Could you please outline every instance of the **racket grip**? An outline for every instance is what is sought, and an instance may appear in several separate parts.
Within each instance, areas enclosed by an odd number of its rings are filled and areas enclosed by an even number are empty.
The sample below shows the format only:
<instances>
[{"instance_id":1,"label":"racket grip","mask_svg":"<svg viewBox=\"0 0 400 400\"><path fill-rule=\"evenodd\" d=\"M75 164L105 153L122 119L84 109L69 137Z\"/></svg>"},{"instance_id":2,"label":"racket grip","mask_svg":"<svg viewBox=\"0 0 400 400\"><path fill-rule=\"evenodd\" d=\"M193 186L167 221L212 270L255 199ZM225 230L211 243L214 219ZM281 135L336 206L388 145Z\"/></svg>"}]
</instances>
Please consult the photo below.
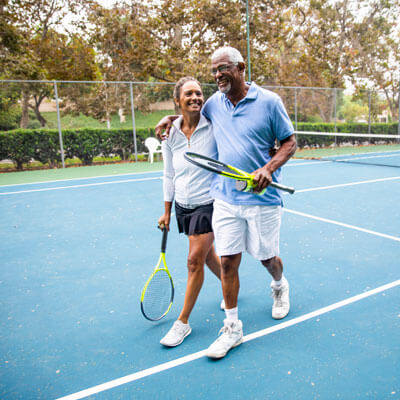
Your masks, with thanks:
<instances>
[{"instance_id":1,"label":"racket grip","mask_svg":"<svg viewBox=\"0 0 400 400\"><path fill-rule=\"evenodd\" d=\"M165 253L166 251L167 238L168 234L168 230L164 227L163 231L162 232L162 238L161 249L161 253Z\"/></svg>"}]
</instances>

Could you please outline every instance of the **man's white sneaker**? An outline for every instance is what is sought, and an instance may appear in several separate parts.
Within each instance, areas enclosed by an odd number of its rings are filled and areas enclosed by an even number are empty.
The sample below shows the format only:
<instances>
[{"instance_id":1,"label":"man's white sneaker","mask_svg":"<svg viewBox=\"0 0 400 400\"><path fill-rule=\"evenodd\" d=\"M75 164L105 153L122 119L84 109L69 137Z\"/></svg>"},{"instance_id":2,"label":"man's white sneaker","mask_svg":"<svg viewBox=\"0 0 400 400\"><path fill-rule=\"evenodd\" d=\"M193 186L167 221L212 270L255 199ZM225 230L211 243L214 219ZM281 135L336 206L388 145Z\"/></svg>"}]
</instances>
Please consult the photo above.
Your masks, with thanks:
<instances>
[{"instance_id":1,"label":"man's white sneaker","mask_svg":"<svg viewBox=\"0 0 400 400\"><path fill-rule=\"evenodd\" d=\"M229 350L241 344L243 340L243 336L242 323L240 320L236 321L233 321L225 319L224 324L219 333L220 336L211 345L206 351L206 355L211 358L221 358L225 356Z\"/></svg>"},{"instance_id":2,"label":"man's white sneaker","mask_svg":"<svg viewBox=\"0 0 400 400\"><path fill-rule=\"evenodd\" d=\"M165 346L170 347L174 347L182 343L186 336L187 336L192 332L191 328L189 324L185 324L179 320L178 320L176 321L175 321L172 327L166 335L161 339L160 343Z\"/></svg>"},{"instance_id":3,"label":"man's white sneaker","mask_svg":"<svg viewBox=\"0 0 400 400\"><path fill-rule=\"evenodd\" d=\"M272 297L273 297L272 316L275 319L282 319L288 315L290 309L289 292L289 284L287 280L283 277L283 281L279 289L276 289L271 281Z\"/></svg>"}]
</instances>

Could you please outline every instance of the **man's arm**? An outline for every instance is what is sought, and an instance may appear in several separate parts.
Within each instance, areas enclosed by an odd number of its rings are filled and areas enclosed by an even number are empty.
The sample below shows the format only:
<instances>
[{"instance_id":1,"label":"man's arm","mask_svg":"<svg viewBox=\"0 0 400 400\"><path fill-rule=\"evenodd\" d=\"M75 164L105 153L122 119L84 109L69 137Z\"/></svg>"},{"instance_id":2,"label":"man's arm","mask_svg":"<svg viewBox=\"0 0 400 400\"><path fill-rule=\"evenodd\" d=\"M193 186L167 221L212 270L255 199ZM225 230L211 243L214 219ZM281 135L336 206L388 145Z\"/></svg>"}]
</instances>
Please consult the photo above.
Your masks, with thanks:
<instances>
[{"instance_id":1,"label":"man's arm","mask_svg":"<svg viewBox=\"0 0 400 400\"><path fill-rule=\"evenodd\" d=\"M163 117L158 123L155 128L155 133L157 137L161 140L165 140L169 135L170 130L172 126L173 121L179 117L178 115L170 115Z\"/></svg>"},{"instance_id":2,"label":"man's arm","mask_svg":"<svg viewBox=\"0 0 400 400\"><path fill-rule=\"evenodd\" d=\"M297 147L295 135L293 134L280 142L280 148L276 152L268 163L263 167L258 169L252 173L254 176L253 182L257 185L254 189L255 192L260 192L269 185L272 181L272 174L279 168L283 165L293 156L295 152Z\"/></svg>"}]
</instances>

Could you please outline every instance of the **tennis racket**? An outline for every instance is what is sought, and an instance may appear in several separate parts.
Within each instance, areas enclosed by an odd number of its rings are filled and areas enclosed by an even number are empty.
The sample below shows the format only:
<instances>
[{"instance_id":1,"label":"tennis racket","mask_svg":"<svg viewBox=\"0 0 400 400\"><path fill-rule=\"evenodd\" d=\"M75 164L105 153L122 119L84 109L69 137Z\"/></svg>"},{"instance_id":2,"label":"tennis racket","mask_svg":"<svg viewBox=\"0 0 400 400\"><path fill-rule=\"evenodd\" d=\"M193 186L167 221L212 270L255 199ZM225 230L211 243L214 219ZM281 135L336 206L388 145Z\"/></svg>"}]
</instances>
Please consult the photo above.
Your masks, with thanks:
<instances>
[{"instance_id":1,"label":"tennis racket","mask_svg":"<svg viewBox=\"0 0 400 400\"><path fill-rule=\"evenodd\" d=\"M231 178L236 180L236 189L240 191L251 192L261 195L265 193L266 189L261 192L254 192L253 190L256 185L253 182L253 175L232 166L197 153L187 152L183 155L185 159L197 166L226 177ZM272 181L269 186L285 191L291 194L295 193L295 189Z\"/></svg>"},{"instance_id":2,"label":"tennis racket","mask_svg":"<svg viewBox=\"0 0 400 400\"><path fill-rule=\"evenodd\" d=\"M167 266L165 256L168 231L164 226L162 234L161 253L158 262L149 278L143 288L141 295L141 310L144 317L151 321L157 321L161 319L170 311L174 297L174 290L173 281Z\"/></svg>"}]
</instances>

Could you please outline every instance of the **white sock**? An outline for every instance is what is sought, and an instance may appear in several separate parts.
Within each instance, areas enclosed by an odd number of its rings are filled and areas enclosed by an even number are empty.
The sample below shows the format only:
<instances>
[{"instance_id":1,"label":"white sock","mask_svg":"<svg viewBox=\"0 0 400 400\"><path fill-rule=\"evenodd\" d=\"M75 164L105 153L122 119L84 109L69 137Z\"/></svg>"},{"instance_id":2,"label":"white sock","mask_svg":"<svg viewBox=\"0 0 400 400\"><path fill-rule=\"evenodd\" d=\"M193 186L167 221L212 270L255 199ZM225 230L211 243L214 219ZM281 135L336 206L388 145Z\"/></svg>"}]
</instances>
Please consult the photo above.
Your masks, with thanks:
<instances>
[{"instance_id":1,"label":"white sock","mask_svg":"<svg viewBox=\"0 0 400 400\"><path fill-rule=\"evenodd\" d=\"M234 321L238 321L238 307L236 307L232 309L225 309L225 312L227 320Z\"/></svg>"},{"instance_id":2,"label":"white sock","mask_svg":"<svg viewBox=\"0 0 400 400\"><path fill-rule=\"evenodd\" d=\"M281 279L277 281L275 280L273 280L273 287L276 289L280 289L281 286L285 279L283 274L282 272L282 276Z\"/></svg>"}]
</instances>

